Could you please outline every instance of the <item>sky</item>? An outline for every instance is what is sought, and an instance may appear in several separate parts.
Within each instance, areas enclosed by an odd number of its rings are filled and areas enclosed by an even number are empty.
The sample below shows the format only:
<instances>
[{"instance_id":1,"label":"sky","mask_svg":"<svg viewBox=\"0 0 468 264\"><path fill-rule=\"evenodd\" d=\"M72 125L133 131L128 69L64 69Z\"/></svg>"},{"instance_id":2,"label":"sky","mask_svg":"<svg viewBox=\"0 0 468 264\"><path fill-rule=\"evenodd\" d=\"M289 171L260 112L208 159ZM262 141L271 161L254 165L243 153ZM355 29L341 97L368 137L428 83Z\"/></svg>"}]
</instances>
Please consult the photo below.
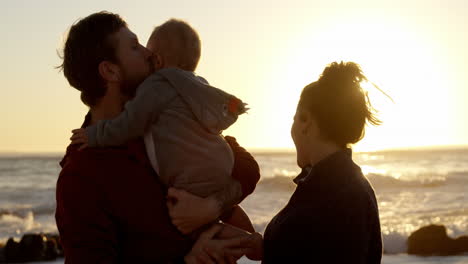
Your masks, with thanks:
<instances>
[{"instance_id":1,"label":"sky","mask_svg":"<svg viewBox=\"0 0 468 264\"><path fill-rule=\"evenodd\" d=\"M0 90L0 152L63 152L69 142L71 130L80 126L88 109L79 99L79 92L70 86L64 77L55 67L61 64L60 55L68 28L79 19L98 11L105 10L122 15L144 46L153 28L171 18L185 19L198 31L202 40L202 56L197 72L215 86L235 95L248 103L251 109L223 134L235 136L242 145L250 149L292 149L294 146L290 136L290 128L301 90L306 85L317 80L326 65L334 61L353 61L361 65L365 76L393 98L394 103L370 85L366 85L372 102L384 123L380 126L367 128L365 139L353 147L359 151L441 145L468 145L468 107L465 101L468 97L468 1L460 0L404 0L382 1L369 0L339 1L332 0L322 1L253 1L249 0L227 1L119 1L115 0L89 1L16 0L2 2L0 13Z\"/></svg>"}]
</instances>

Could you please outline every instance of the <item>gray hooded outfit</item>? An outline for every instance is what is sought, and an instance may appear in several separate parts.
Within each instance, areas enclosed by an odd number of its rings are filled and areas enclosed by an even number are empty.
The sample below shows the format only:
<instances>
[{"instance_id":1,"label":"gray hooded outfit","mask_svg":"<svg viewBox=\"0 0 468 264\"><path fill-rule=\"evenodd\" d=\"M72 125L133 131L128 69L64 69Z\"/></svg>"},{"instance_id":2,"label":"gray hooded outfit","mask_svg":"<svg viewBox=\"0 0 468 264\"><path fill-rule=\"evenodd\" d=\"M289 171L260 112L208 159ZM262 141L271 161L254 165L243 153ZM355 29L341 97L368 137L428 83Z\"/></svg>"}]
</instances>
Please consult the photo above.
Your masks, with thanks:
<instances>
[{"instance_id":1,"label":"gray hooded outfit","mask_svg":"<svg viewBox=\"0 0 468 264\"><path fill-rule=\"evenodd\" d=\"M245 104L235 97L221 90L211 86L205 80L191 72L173 68L168 68L157 71L146 79L137 89L135 98L126 103L124 111L117 117L111 120L101 120L97 124L86 128L89 146L109 146L122 145L131 139L143 136L147 152L152 165L165 185L183 189L198 196L205 197L224 190L235 183L231 176L234 160L233 154L230 147L221 135L222 130L226 129L237 120L238 115L245 112ZM241 192L239 188L235 188L237 192ZM241 193L234 194L240 197Z\"/></svg>"}]
</instances>

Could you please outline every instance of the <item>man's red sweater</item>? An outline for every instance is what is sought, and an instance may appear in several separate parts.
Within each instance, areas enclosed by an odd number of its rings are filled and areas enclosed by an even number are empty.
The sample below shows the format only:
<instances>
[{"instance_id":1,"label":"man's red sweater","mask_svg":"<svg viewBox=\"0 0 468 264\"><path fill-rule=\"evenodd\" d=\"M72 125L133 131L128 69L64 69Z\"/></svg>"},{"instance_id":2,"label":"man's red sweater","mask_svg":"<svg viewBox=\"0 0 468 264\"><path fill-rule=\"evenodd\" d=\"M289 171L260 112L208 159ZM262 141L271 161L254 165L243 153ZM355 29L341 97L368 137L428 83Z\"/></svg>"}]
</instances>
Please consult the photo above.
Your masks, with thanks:
<instances>
[{"instance_id":1,"label":"man's red sweater","mask_svg":"<svg viewBox=\"0 0 468 264\"><path fill-rule=\"evenodd\" d=\"M61 162L62 170L58 178L56 196L57 203L56 214L56 221L65 255L65 264L84 263L173 263L183 258L189 251L194 241L180 233L171 223L166 205L166 188L160 183L147 158L142 140L136 140L122 147L90 148L80 151L74 146L69 146L66 154ZM239 146L234 138L226 137L234 152L235 162L232 176L241 183L244 198L253 192L260 176L258 164L246 150Z\"/></svg>"}]
</instances>

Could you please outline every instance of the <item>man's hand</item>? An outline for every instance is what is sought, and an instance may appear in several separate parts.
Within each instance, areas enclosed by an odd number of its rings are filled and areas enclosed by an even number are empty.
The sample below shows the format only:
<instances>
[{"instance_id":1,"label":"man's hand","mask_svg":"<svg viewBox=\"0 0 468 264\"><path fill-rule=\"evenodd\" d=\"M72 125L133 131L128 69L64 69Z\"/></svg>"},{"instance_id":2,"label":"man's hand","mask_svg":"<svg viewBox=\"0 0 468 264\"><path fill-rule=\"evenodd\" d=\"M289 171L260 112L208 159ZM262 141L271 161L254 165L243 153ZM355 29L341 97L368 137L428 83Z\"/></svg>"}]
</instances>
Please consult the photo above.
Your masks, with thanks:
<instances>
[{"instance_id":1,"label":"man's hand","mask_svg":"<svg viewBox=\"0 0 468 264\"><path fill-rule=\"evenodd\" d=\"M188 234L201 227L216 220L221 214L221 205L213 198L202 198L189 193L185 191L174 188L168 188L167 205L172 222L178 229L178 230L184 234Z\"/></svg>"},{"instance_id":2,"label":"man's hand","mask_svg":"<svg viewBox=\"0 0 468 264\"><path fill-rule=\"evenodd\" d=\"M246 255L249 259L258 261L263 259L263 238L261 234L257 232L253 233L249 236L249 237L244 240L243 239L240 243L245 247L247 247L247 250L245 252Z\"/></svg>"},{"instance_id":3,"label":"man's hand","mask_svg":"<svg viewBox=\"0 0 468 264\"><path fill-rule=\"evenodd\" d=\"M187 264L217 264L215 263L223 264L235 264L238 259L243 256L245 251L248 251L248 249L240 247L240 243L246 241L245 237L226 240L221 240L213 238L223 229L223 224L214 224L211 228L201 234L188 255L186 255L184 259Z\"/></svg>"},{"instance_id":4,"label":"man's hand","mask_svg":"<svg viewBox=\"0 0 468 264\"><path fill-rule=\"evenodd\" d=\"M70 139L72 141L71 144L81 144L81 145L78 150L81 150L87 147L88 147L88 137L84 128L79 128L81 129L76 129L72 130L73 135L72 136Z\"/></svg>"},{"instance_id":5,"label":"man's hand","mask_svg":"<svg viewBox=\"0 0 468 264\"><path fill-rule=\"evenodd\" d=\"M211 228L201 234L189 253L184 258L185 263L190 264L196 264L200 263L205 264L211 264L211 263L215 264L214 260L206 253L204 248L207 246L208 241L210 241L218 232L222 230L222 226L218 225L213 225Z\"/></svg>"},{"instance_id":6,"label":"man's hand","mask_svg":"<svg viewBox=\"0 0 468 264\"><path fill-rule=\"evenodd\" d=\"M231 225L225 224L224 223L224 227L216 236L217 239L226 245L230 245L228 246L233 247L237 250L232 252L232 249L225 249L225 255L233 254L231 253L234 252L235 256L241 256L245 254L249 259L254 260L263 260L263 238L261 234L257 232L251 233ZM207 248L207 253L211 256L211 251Z\"/></svg>"}]
</instances>

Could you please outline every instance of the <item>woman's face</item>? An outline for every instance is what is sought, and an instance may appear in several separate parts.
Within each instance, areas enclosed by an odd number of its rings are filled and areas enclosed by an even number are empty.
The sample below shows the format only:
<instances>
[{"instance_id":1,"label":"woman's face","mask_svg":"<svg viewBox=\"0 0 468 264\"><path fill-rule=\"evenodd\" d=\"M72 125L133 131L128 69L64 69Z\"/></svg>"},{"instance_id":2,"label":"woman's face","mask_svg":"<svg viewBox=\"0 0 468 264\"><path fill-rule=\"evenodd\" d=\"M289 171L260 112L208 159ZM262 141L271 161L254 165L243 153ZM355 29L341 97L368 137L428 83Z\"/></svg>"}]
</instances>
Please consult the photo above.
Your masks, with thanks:
<instances>
[{"instance_id":1,"label":"woman's face","mask_svg":"<svg viewBox=\"0 0 468 264\"><path fill-rule=\"evenodd\" d=\"M309 147L308 149L307 130L307 120L305 120L299 106L298 107L294 116L294 120L291 129L291 136L294 142L296 148L297 158L297 162L298 166L302 168L308 165L308 153Z\"/></svg>"},{"instance_id":2,"label":"woman's face","mask_svg":"<svg viewBox=\"0 0 468 264\"><path fill-rule=\"evenodd\" d=\"M303 168L310 165L312 155L314 155L318 151L319 147L323 142L320 136L320 131L317 123L314 117L308 110L304 110L299 103L294 118L293 124L291 128L291 135L293 140L296 147L297 157L297 163L299 167Z\"/></svg>"}]
</instances>

